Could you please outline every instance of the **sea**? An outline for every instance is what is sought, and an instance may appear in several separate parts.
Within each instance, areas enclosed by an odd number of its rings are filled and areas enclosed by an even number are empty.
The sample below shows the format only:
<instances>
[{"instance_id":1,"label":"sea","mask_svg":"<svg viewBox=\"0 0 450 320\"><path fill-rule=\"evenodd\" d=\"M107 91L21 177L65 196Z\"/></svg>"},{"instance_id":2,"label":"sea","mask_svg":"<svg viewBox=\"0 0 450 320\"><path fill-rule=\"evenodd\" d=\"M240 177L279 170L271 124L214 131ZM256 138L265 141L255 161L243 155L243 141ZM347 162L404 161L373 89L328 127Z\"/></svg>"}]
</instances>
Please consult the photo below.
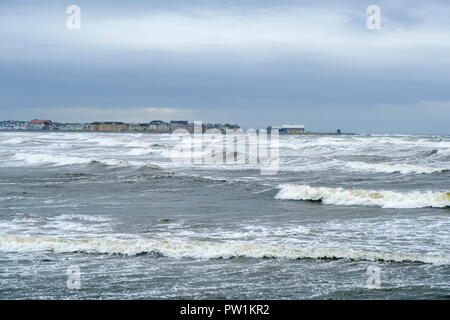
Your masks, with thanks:
<instances>
[{"instance_id":1,"label":"sea","mask_svg":"<svg viewBox=\"0 0 450 320\"><path fill-rule=\"evenodd\" d=\"M0 132L0 299L430 299L450 299L450 135L279 135L279 169L271 174L262 174L258 164L236 163L197 163L170 156L178 141L170 134L119 132Z\"/></svg>"}]
</instances>

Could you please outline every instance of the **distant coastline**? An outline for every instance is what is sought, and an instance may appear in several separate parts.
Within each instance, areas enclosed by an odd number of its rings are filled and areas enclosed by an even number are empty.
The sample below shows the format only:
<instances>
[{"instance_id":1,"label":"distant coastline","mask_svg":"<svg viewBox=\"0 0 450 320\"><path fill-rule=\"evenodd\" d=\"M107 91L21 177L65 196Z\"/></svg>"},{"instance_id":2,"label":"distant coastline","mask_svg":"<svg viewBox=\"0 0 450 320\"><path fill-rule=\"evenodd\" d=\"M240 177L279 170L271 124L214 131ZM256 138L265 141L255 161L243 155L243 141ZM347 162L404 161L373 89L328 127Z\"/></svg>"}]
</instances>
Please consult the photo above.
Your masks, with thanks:
<instances>
[{"instance_id":1,"label":"distant coastline","mask_svg":"<svg viewBox=\"0 0 450 320\"><path fill-rule=\"evenodd\" d=\"M35 119L30 121L16 120L8 120L0 121L0 131L30 131L34 132L38 131L65 132L130 132L153 133L171 133L179 129L183 129L193 133L195 124L186 120L172 120L168 122L160 120L153 120L149 122L141 123L129 123L118 121L102 121L74 123L62 122L54 122L50 120L45 120ZM294 125L290 124L279 126L269 126L265 129L270 133L273 130L277 129L280 134L289 135L354 135L354 133L343 133L339 129L335 132L312 132L306 131L304 125ZM223 123L208 123L201 124L203 133L207 133L210 130L218 130L223 133L228 132L236 132L242 128L237 124Z\"/></svg>"}]
</instances>

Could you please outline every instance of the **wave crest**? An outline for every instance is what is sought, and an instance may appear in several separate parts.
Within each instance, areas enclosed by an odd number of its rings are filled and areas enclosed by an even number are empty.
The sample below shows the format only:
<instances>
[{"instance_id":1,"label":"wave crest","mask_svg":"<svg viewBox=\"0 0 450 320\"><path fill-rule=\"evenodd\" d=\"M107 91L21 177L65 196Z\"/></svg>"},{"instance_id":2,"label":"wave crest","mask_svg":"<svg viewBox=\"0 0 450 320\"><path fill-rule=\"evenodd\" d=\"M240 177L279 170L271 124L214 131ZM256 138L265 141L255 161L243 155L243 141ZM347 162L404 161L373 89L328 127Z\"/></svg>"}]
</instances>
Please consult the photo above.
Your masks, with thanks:
<instances>
[{"instance_id":1,"label":"wave crest","mask_svg":"<svg viewBox=\"0 0 450 320\"><path fill-rule=\"evenodd\" d=\"M450 265L450 257L445 255L431 255L416 253L393 253L377 251L358 250L342 248L322 247L309 247L302 248L277 246L250 242L234 241L230 242L208 241L171 240L159 239L113 239L105 238L77 239L43 236L28 236L6 235L0 237L0 250L5 252L28 252L51 251L63 253L77 252L103 254L117 254L130 255L153 254L172 258L227 259L237 257L260 258L297 259L338 259L359 260L427 263L441 265Z\"/></svg>"},{"instance_id":2,"label":"wave crest","mask_svg":"<svg viewBox=\"0 0 450 320\"><path fill-rule=\"evenodd\" d=\"M19 152L13 156L14 160L23 161L32 165L51 164L56 166L79 165L100 163L104 165L113 166L126 166L128 162L118 159L99 159L79 157L75 156L63 155L39 154L35 153Z\"/></svg>"},{"instance_id":3,"label":"wave crest","mask_svg":"<svg viewBox=\"0 0 450 320\"><path fill-rule=\"evenodd\" d=\"M417 191L409 192L381 191L358 189L330 188L328 187L312 187L308 185L283 184L279 186L280 191L274 198L284 200L301 200L320 201L325 204L340 205L344 205L349 206L353 205L368 206L378 206L384 208L423 208L427 207L442 208L450 207L450 192L421 192Z\"/></svg>"}]
</instances>

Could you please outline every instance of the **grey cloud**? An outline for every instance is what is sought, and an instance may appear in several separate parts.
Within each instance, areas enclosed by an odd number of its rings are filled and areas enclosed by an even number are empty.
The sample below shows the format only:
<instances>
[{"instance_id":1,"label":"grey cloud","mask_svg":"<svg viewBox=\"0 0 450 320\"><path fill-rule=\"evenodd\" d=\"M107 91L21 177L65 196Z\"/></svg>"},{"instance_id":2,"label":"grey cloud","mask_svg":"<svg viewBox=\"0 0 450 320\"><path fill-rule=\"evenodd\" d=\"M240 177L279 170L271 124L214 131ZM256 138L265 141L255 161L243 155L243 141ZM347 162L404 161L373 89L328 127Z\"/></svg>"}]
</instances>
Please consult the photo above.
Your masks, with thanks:
<instances>
[{"instance_id":1,"label":"grey cloud","mask_svg":"<svg viewBox=\"0 0 450 320\"><path fill-rule=\"evenodd\" d=\"M95 112L140 107L187 109L196 110L184 117L193 120L237 122L245 126L262 127L275 121L281 123L293 121L303 123L310 129L334 130L338 127L347 131L419 131L418 123L425 113L414 107L421 101L450 101L448 86L450 79L449 4L444 1L376 1L382 9L382 31L373 33L365 28L365 9L372 1L192 1L136 1L124 7L120 1L80 1L76 2L82 9L82 29L72 32L65 28L67 2L2 1L0 5L0 79L3 89L0 93L0 118L20 117L27 120L32 115L58 110L75 110L79 108L92 108L90 115L95 120ZM426 116L427 121L419 128L424 132L449 132L442 122L447 115L445 105ZM394 108L379 107L387 105L403 105L412 112L401 112Z\"/></svg>"}]
</instances>

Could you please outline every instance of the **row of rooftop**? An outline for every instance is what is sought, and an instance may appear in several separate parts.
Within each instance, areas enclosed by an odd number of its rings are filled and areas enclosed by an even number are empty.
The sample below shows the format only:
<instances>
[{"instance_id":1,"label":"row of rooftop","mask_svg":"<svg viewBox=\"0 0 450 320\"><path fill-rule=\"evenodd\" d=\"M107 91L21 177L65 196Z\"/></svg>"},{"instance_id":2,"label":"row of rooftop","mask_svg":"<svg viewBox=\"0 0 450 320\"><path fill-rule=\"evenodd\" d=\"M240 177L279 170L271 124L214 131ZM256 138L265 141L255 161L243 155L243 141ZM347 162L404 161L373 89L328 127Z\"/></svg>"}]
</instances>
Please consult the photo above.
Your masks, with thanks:
<instances>
[{"instance_id":1,"label":"row of rooftop","mask_svg":"<svg viewBox=\"0 0 450 320\"><path fill-rule=\"evenodd\" d=\"M186 120L174 120L167 122L160 120L154 120L147 123L130 123L109 121L105 122L79 123L70 123L54 122L50 120L45 120L36 119L28 121L0 121L0 130L37 130L60 131L143 131L165 133L169 133L179 129L185 129L190 132L194 132L194 123L191 123ZM274 129L278 129L280 133L289 134L298 134L305 133L305 127L302 125L284 125L279 127L275 127L269 126L266 130L270 131ZM223 132L227 130L235 130L240 129L240 125L234 124L206 123L208 124L202 124L202 131L204 132L210 129L217 129Z\"/></svg>"}]
</instances>

